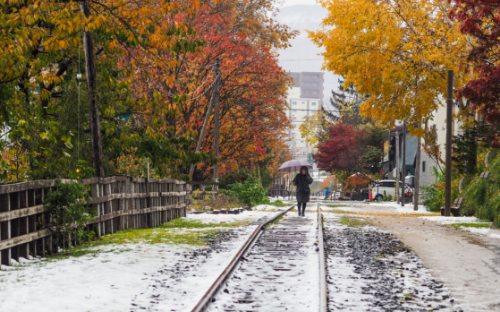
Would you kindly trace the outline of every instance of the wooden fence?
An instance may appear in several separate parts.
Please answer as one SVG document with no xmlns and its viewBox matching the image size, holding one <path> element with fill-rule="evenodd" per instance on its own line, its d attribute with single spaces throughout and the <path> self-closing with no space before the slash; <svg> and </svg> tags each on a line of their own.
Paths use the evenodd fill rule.
<svg viewBox="0 0 500 312">
<path fill-rule="evenodd" d="M 87 228 L 94 231 L 98 236 L 113 233 L 120 230 L 149 228 L 157 226 L 172 219 L 186 216 L 186 205 L 190 197 L 191 186 L 182 181 L 167 179 L 154 179 L 136 178 L 121 176 L 110 177 L 85 179 L 82 183 L 87 186 L 91 196 L 89 207 L 98 212 L 96 218 L 87 224 Z M 10 265 L 12 259 L 18 261 L 20 257 L 24 257 L 51 254 L 57 251 L 50 229 L 46 228 L 44 221 L 49 219 L 48 209 L 44 205 L 44 196 L 57 187 L 57 180 L 38 180 L 4 185 L 0 185 L 0 263 L 6 265 Z M 60 180 L 64 182 L 69 180 Z"/>
</svg>

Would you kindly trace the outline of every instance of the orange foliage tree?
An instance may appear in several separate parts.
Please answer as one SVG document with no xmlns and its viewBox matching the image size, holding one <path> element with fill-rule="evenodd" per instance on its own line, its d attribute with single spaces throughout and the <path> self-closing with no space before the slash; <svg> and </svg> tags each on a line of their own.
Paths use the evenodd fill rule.
<svg viewBox="0 0 500 312">
<path fill-rule="evenodd" d="M 344 189 L 349 191 L 356 190 L 356 191 L 362 188 L 364 188 L 368 187 L 370 183 L 368 180 L 361 178 L 357 175 L 353 174 L 348 177 L 347 182 L 347 183 Z M 368 175 L 368 177 L 370 177 L 371 178 L 372 177 Z"/>
<path fill-rule="evenodd" d="M 173 34 L 175 45 L 182 46 L 187 42 L 199 42 L 195 49 L 175 51 L 169 47 L 157 53 L 172 62 L 165 68 L 152 64 L 144 70 L 139 70 L 131 84 L 137 98 L 150 99 L 144 107 L 132 113 L 132 117 L 137 123 L 149 127 L 147 131 L 170 137 L 188 136 L 198 140 L 206 113 L 210 115 L 207 132 L 202 141 L 201 151 L 213 152 L 213 112 L 208 110 L 212 90 L 210 88 L 217 77 L 213 66 L 216 60 L 220 60 L 220 174 L 243 168 L 253 168 L 255 163 L 269 163 L 274 171 L 277 163 L 288 158 L 286 142 L 290 124 L 285 112 L 287 105 L 285 98 L 290 79 L 279 64 L 273 49 L 288 46 L 288 40 L 296 34 L 286 27 L 275 23 L 262 10 L 271 8 L 272 1 L 268 0 L 250 1 L 225 1 L 203 4 L 196 15 L 177 14 L 173 20 L 190 27 L 181 35 Z M 212 163 L 204 160 L 195 172 L 194 179 L 203 180 L 211 175 Z M 135 50 L 122 60 L 124 67 L 135 61 L 137 55 L 144 60 L 143 51 Z M 188 173 L 188 165 L 181 160 L 174 166 L 180 175 Z M 170 108 L 174 113 L 166 113 Z M 171 80 L 164 77 L 176 77 Z M 156 98 L 162 101 L 152 101 Z M 270 158 L 276 159 L 276 164 Z"/>
<path fill-rule="evenodd" d="M 333 183 L 333 187 L 335 191 L 337 188 L 338 180 L 336 176 L 335 175 L 331 175 L 329 176 L 319 184 L 320 188 L 323 189 L 330 188 L 331 184 L 332 181 Z"/>
</svg>

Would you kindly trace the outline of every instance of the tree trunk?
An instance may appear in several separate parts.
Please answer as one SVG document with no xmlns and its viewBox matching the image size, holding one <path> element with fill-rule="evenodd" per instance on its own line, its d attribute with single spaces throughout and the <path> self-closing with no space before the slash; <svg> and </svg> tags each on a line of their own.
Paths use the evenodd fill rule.
<svg viewBox="0 0 500 312">
<path fill-rule="evenodd" d="M 102 161 L 103 157 L 99 113 L 99 106 L 97 96 L 97 83 L 94 47 L 92 32 L 83 30 L 83 45 L 85 60 L 85 65 L 87 85 L 87 91 L 89 111 L 90 142 L 91 146 L 92 165 L 95 171 L 94 175 L 98 177 L 104 177 L 104 171 Z M 80 8 L 81 10 L 87 18 L 91 15 L 89 3 L 85 1 L 80 3 Z"/>
<path fill-rule="evenodd" d="M 421 164 L 421 137 L 418 137 L 417 140 L 416 160 L 415 175 L 415 180 L 414 195 L 413 193 L 414 199 L 414 211 L 418 211 L 419 199 L 419 191 Z M 420 123 L 416 126 L 420 129 L 421 126 Z"/>
</svg>

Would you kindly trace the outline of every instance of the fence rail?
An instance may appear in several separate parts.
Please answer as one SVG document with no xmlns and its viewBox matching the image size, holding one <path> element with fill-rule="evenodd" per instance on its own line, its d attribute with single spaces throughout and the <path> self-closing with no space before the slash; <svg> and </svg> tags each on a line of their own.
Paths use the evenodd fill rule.
<svg viewBox="0 0 500 312">
<path fill-rule="evenodd" d="M 119 230 L 148 228 L 157 226 L 172 219 L 185 216 L 186 208 L 191 192 L 191 186 L 182 181 L 167 179 L 155 179 L 137 178 L 122 176 L 85 179 L 82 183 L 87 186 L 91 196 L 89 207 L 97 212 L 97 216 L 87 224 L 87 229 L 93 231 L 99 236 L 114 233 Z M 57 250 L 50 229 L 46 228 L 45 221 L 50 218 L 47 207 L 43 206 L 45 195 L 57 188 L 57 180 L 40 180 L 2 185 L 0 185 L 0 263 L 4 265 L 11 265 L 12 261 L 24 257 L 51 254 Z M 63 183 L 71 180 L 60 179 Z"/>
</svg>

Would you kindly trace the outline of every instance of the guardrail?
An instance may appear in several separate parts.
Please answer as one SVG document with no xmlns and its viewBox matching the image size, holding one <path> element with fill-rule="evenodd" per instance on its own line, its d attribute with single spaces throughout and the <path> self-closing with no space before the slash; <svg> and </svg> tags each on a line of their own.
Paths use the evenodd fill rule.
<svg viewBox="0 0 500 312">
<path fill-rule="evenodd" d="M 157 179 L 137 178 L 122 176 L 84 179 L 82 183 L 88 187 L 91 198 L 88 208 L 97 211 L 97 216 L 87 224 L 88 230 L 92 230 L 99 236 L 114 233 L 119 230 L 149 228 L 157 226 L 172 219 L 185 216 L 186 212 L 187 195 L 191 193 L 191 186 L 182 181 L 170 179 Z M 57 187 L 57 180 L 39 180 L 33 181 L 0 185 L 0 263 L 4 265 L 10 265 L 12 259 L 18 261 L 20 257 L 27 258 L 33 256 L 51 254 L 57 251 L 53 240 L 52 233 L 45 225 L 45 220 L 49 220 L 50 216 L 44 204 L 45 195 Z M 63 183 L 70 180 L 60 179 Z"/>
</svg>

